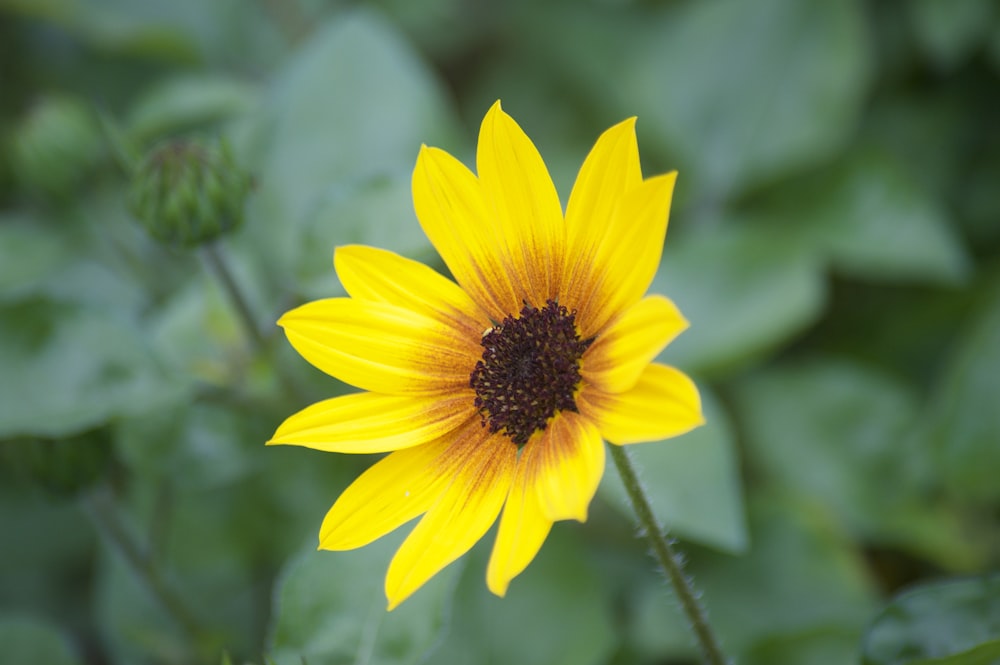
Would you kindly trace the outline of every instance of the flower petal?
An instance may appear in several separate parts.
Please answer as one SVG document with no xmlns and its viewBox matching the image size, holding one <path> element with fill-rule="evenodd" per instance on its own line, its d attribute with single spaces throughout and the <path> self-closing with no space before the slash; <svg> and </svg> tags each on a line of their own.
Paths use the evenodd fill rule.
<svg viewBox="0 0 1000 665">
<path fill-rule="evenodd" d="M 614 317 L 640 300 L 648 288 L 659 266 L 676 176 L 673 172 L 646 180 L 625 194 L 615 209 L 609 233 L 599 247 L 590 270 L 581 272 L 581 282 L 565 287 L 568 293 L 579 294 L 579 300 L 566 303 L 577 310 L 577 322 L 584 337 L 595 335 Z"/>
<path fill-rule="evenodd" d="M 462 441 L 452 446 L 453 458 L 448 465 L 449 482 L 438 500 L 417 525 L 394 556 L 387 574 L 385 588 L 390 610 L 408 597 L 439 571 L 466 552 L 480 539 L 495 521 L 510 489 L 516 463 L 516 447 L 503 435 L 489 435 L 487 430 L 476 424 L 477 434 L 471 434 Z"/>
<path fill-rule="evenodd" d="M 522 297 L 513 282 L 514 268 L 504 257 L 502 238 L 486 205 L 480 181 L 463 164 L 444 151 L 423 146 L 419 154 L 412 179 L 412 190 L 415 211 L 421 226 L 457 281 L 470 297 L 496 321 L 501 321 L 507 314 L 520 310 Z"/>
<path fill-rule="evenodd" d="M 293 347 L 309 362 L 323 371 L 361 389 L 390 394 L 444 392 L 467 389 L 471 370 L 482 353 L 477 339 L 473 340 L 452 327 L 407 309 L 383 303 L 343 298 L 313 301 L 286 313 L 279 321 Z"/>
<path fill-rule="evenodd" d="M 618 445 L 659 440 L 683 434 L 704 423 L 699 393 L 693 381 L 677 369 L 654 363 L 646 368 L 633 388 L 621 394 L 609 394 L 585 388 L 576 401 L 581 412 L 595 420 L 604 439 Z"/>
<path fill-rule="evenodd" d="M 410 309 L 478 336 L 491 325 L 489 318 L 456 283 L 427 266 L 389 251 L 361 245 L 337 247 L 333 257 L 339 279 L 349 295 L 357 299 L 384 302 Z"/>
<path fill-rule="evenodd" d="M 552 521 L 544 515 L 535 488 L 527 480 L 527 466 L 524 462 L 528 452 L 526 448 L 518 464 L 511 489 L 506 501 L 487 571 L 487 586 L 495 594 L 503 598 L 511 580 L 523 571 L 536 555 L 551 529 Z"/>
<path fill-rule="evenodd" d="M 312 405 L 287 418 L 280 426 L 268 444 L 286 444 L 303 446 L 329 452 L 350 453 L 378 453 L 421 445 L 455 430 L 464 422 L 475 416 L 473 390 L 467 389 L 453 396 L 402 396 L 365 392 L 328 399 Z"/>
<path fill-rule="evenodd" d="M 633 387 L 645 369 L 667 344 L 688 327 L 688 323 L 670 300 L 660 295 L 652 295 L 643 299 L 628 309 L 601 334 L 588 349 L 584 356 L 581 372 L 584 380 L 609 393 L 620 393 Z"/>
<path fill-rule="evenodd" d="M 586 418 L 576 413 L 564 411 L 556 415 L 545 430 L 535 435 L 525 446 L 528 482 L 534 486 L 544 516 L 550 520 L 574 519 L 586 522 L 589 504 L 593 497 L 604 471 L 605 454 L 604 445 L 597 427 Z M 529 451 L 529 446 L 537 449 Z"/>
<path fill-rule="evenodd" d="M 514 120 L 505 113 L 498 100 L 487 113 L 481 125 L 477 150 L 477 169 L 487 206 L 495 213 L 494 221 L 499 229 L 505 251 L 516 271 L 521 288 L 521 296 L 537 307 L 557 296 L 565 253 L 565 228 L 560 200 L 543 160 L 532 142 Z"/>
<path fill-rule="evenodd" d="M 572 190 L 566 210 L 567 255 L 573 259 L 566 262 L 561 300 L 575 307 L 589 298 L 589 294 L 579 290 L 587 284 L 599 248 L 611 234 L 615 210 L 627 192 L 642 183 L 634 116 L 608 129 L 600 136 L 581 167 Z"/>
<path fill-rule="evenodd" d="M 343 492 L 326 515 L 320 530 L 320 548 L 328 550 L 348 550 L 367 545 L 427 511 L 436 502 L 449 481 L 448 473 L 443 473 L 442 459 L 452 444 L 449 438 L 442 438 L 428 444 L 393 452 L 368 469 Z"/>
</svg>

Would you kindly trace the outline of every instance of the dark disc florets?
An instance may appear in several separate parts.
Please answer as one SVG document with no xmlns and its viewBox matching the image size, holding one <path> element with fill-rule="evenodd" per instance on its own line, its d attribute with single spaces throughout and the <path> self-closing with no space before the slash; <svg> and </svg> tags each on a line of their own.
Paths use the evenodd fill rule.
<svg viewBox="0 0 1000 665">
<path fill-rule="evenodd" d="M 581 380 L 580 360 L 594 339 L 581 340 L 575 324 L 575 314 L 550 299 L 544 307 L 538 308 L 525 304 L 518 317 L 509 316 L 482 337 L 483 355 L 470 376 L 470 386 L 476 391 L 475 405 L 491 432 L 504 431 L 517 446 L 523 446 L 534 432 L 545 429 L 549 419 L 560 411 L 576 411 L 575 394 Z"/>
</svg>

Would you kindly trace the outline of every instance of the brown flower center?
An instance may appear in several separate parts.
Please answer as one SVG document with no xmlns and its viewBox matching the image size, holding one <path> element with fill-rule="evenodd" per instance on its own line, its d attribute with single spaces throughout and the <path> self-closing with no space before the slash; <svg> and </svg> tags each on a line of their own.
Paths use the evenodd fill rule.
<svg viewBox="0 0 1000 665">
<path fill-rule="evenodd" d="M 580 360 L 594 339 L 581 340 L 575 325 L 575 314 L 551 299 L 541 309 L 525 304 L 518 317 L 509 316 L 482 337 L 483 354 L 470 375 L 470 386 L 476 391 L 475 406 L 482 416 L 482 423 L 494 433 L 502 430 L 516 445 L 523 446 L 536 431 L 544 430 L 550 418 L 560 411 L 578 411 L 574 397 L 581 380 Z"/>
</svg>

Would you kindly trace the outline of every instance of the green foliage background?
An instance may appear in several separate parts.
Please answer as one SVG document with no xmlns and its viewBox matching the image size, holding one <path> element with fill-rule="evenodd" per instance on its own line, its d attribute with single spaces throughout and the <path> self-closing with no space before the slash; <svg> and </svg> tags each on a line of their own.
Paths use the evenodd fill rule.
<svg viewBox="0 0 1000 665">
<path fill-rule="evenodd" d="M 438 145 L 472 163 L 479 119 L 497 97 L 537 143 L 564 198 L 587 151 L 604 127 L 635 114 L 645 174 L 678 169 L 680 178 L 662 265 L 653 289 L 674 298 L 693 325 L 663 356 L 694 375 L 704 392 L 709 425 L 683 437 L 633 449 L 657 513 L 679 539 L 728 652 L 747 665 L 1000 663 L 1000 30 L 1000 7 L 989 0 L 551 0 L 379 0 L 347 2 L 312 0 L 3 0 L 0 11 L 0 662 L 44 665 L 223 662 L 328 663 L 471 663 L 661 665 L 697 662 L 681 616 L 634 530 L 618 479 L 608 472 L 587 524 L 559 524 L 536 560 L 501 601 L 482 582 L 491 536 L 392 614 L 385 614 L 381 580 L 400 533 L 353 553 L 316 553 L 318 524 L 340 490 L 372 460 L 263 445 L 281 419 L 310 402 L 348 390 L 295 357 L 271 322 L 294 303 L 341 293 L 330 260 L 336 244 L 366 242 L 442 266 L 415 222 L 408 180 L 420 144 Z M 222 136 L 254 179 L 244 226 L 222 245 L 266 337 L 255 347 L 202 254 L 157 246 L 131 217 L 127 207 L 128 162 L 167 137 Z"/>
</svg>

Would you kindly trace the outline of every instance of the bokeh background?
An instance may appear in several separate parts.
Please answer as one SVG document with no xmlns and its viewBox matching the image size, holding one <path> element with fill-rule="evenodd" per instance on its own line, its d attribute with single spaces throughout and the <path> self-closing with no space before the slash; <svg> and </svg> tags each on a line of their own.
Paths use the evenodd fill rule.
<svg viewBox="0 0 1000 665">
<path fill-rule="evenodd" d="M 360 241 L 442 266 L 418 228 L 410 201 L 409 178 L 420 143 L 443 147 L 472 165 L 478 121 L 498 97 L 540 147 L 565 202 L 577 168 L 602 129 L 635 114 L 644 173 L 681 172 L 662 265 L 652 289 L 674 298 L 693 325 L 662 357 L 695 375 L 704 395 L 709 425 L 681 438 L 633 448 L 659 516 L 679 541 L 728 651 L 744 664 L 1000 663 L 1000 75 L 1000 6 L 989 0 L 510 0 L 323 2 L 319 0 L 2 0 L 0 18 L 0 662 L 35 665 L 232 663 L 470 663 L 662 665 L 698 662 L 675 602 L 640 541 L 611 469 L 584 525 L 559 523 L 537 559 L 501 601 L 488 594 L 483 579 L 491 536 L 392 614 L 385 615 L 382 576 L 400 535 L 351 553 L 315 552 L 319 523 L 338 493 L 373 459 L 262 445 L 282 419 L 312 401 L 348 391 L 291 353 L 272 321 L 300 301 L 341 294 L 330 260 L 335 245 Z M 241 286 L 263 339 L 255 343 L 204 251 L 158 245 L 135 220 L 127 203 L 135 160 L 164 140 L 213 140 L 219 136 L 252 179 L 243 225 L 217 247 Z"/>
</svg>

